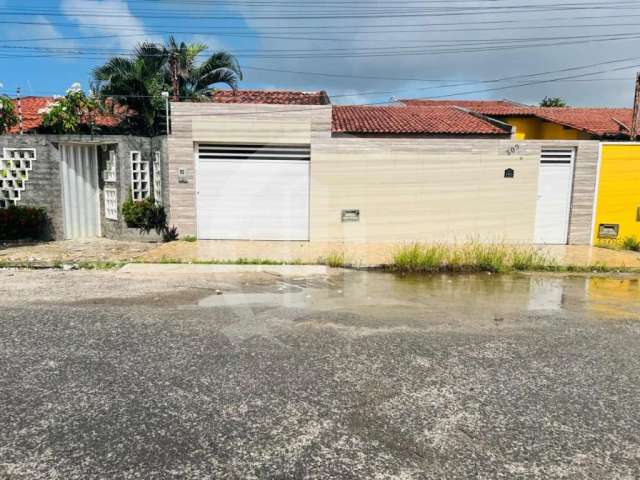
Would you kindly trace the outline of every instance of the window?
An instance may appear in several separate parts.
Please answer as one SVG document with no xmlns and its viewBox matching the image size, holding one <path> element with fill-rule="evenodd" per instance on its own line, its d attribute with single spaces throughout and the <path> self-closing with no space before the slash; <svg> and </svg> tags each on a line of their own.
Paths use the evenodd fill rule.
<svg viewBox="0 0 640 480">
<path fill-rule="evenodd" d="M 118 211 L 117 190 L 114 188 L 104 188 L 104 198 L 105 216 L 107 219 L 116 220 L 118 219 Z"/>
<path fill-rule="evenodd" d="M 142 200 L 149 197 L 150 193 L 149 174 L 149 162 L 142 160 L 140 151 L 131 151 L 131 180 L 132 184 L 131 186 L 132 196 L 134 200 Z"/>
<path fill-rule="evenodd" d="M 162 203 L 162 187 L 161 164 L 161 155 L 159 151 L 156 150 L 153 163 L 153 191 L 154 197 L 157 203 L 161 205 Z"/>
<path fill-rule="evenodd" d="M 105 169 L 103 173 L 103 177 L 105 182 L 117 182 L 116 169 L 117 159 L 115 150 L 110 150 L 108 159 L 106 160 Z"/>
<path fill-rule="evenodd" d="M 29 171 L 32 171 L 33 162 L 36 158 L 36 149 L 12 148 L 4 148 L 3 155 L 0 159 L 0 208 L 6 208 L 17 203 L 20 199 L 22 190 L 24 191 L 29 175 Z"/>
</svg>

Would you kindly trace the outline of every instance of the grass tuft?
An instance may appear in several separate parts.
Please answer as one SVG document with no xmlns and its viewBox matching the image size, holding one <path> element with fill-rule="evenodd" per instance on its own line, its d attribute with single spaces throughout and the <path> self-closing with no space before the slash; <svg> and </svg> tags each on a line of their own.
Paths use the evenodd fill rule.
<svg viewBox="0 0 640 480">
<path fill-rule="evenodd" d="M 634 236 L 631 236 L 624 238 L 621 243 L 621 247 L 626 250 L 632 250 L 630 251 L 640 252 L 640 239 Z"/>
<path fill-rule="evenodd" d="M 391 270 L 409 273 L 436 272 L 483 272 L 500 273 L 514 271 L 557 271 L 559 268 L 555 261 L 532 247 L 523 247 L 500 244 L 483 244 L 472 242 L 461 245 L 431 244 L 415 244 L 400 248 L 394 256 Z"/>
<path fill-rule="evenodd" d="M 333 251 L 328 253 L 325 257 L 321 257 L 318 261 L 319 264 L 328 266 L 332 268 L 341 268 L 346 265 L 345 256 L 344 252 L 337 252 Z"/>
<path fill-rule="evenodd" d="M 191 235 L 186 235 L 182 237 L 182 239 L 183 241 L 192 243 L 197 241 L 197 239 L 195 236 Z"/>
</svg>

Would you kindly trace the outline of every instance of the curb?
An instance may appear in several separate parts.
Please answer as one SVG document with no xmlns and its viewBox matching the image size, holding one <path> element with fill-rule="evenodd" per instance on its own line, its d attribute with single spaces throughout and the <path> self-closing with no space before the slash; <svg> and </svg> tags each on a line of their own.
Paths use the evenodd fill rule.
<svg viewBox="0 0 640 480">
<path fill-rule="evenodd" d="M 188 273 L 195 274 L 218 273 L 269 273 L 279 275 L 297 275 L 301 276 L 318 275 L 327 275 L 329 271 L 328 267 L 321 265 L 256 265 L 249 264 L 245 265 L 223 264 L 173 264 L 131 263 L 123 266 L 119 271 L 126 273 L 137 273 L 180 274 Z"/>
</svg>

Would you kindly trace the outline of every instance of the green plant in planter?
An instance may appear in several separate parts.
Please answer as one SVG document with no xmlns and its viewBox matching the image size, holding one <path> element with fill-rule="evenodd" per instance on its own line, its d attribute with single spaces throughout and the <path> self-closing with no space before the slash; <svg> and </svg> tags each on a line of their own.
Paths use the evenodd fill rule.
<svg viewBox="0 0 640 480">
<path fill-rule="evenodd" d="M 178 237 L 177 227 L 168 227 L 166 211 L 163 206 L 156 203 L 153 197 L 149 197 L 143 200 L 135 201 L 130 194 L 126 201 L 123 203 L 122 210 L 123 217 L 128 227 L 139 229 L 141 234 L 147 234 L 153 231 L 162 236 L 165 242 L 176 240 Z"/>
</svg>

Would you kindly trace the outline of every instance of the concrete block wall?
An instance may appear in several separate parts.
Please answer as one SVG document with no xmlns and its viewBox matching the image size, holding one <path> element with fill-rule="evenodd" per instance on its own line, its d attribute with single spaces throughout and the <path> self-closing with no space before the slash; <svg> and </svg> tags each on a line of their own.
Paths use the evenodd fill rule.
<svg viewBox="0 0 640 480">
<path fill-rule="evenodd" d="M 161 151 L 162 168 L 167 169 L 167 157 L 166 138 L 160 137 L 153 138 L 121 135 L 90 136 L 86 135 L 49 135 L 27 134 L 23 135 L 0 135 L 0 148 L 36 148 L 36 158 L 25 189 L 22 193 L 19 205 L 45 207 L 51 220 L 51 238 L 64 239 L 64 223 L 60 164 L 61 158 L 59 147 L 60 143 L 82 143 L 98 145 L 98 163 L 100 198 L 100 215 L 102 236 L 113 239 L 128 240 L 142 240 L 157 241 L 160 237 L 154 233 L 141 237 L 137 229 L 128 228 L 122 216 L 121 208 L 131 189 L 131 168 L 130 157 L 131 151 L 140 151 L 143 159 L 148 160 L 151 170 L 155 151 Z M 117 150 L 116 182 L 106 184 L 116 188 L 118 199 L 118 220 L 106 219 L 104 209 L 104 183 L 103 175 L 109 150 Z M 163 203 L 168 206 L 168 174 L 163 171 Z"/>
<path fill-rule="evenodd" d="M 32 169 L 29 173 L 29 179 L 25 186 L 25 190 L 21 192 L 21 200 L 16 203 L 20 206 L 45 207 L 50 221 L 50 230 L 49 234 L 51 238 L 62 238 L 63 234 L 62 190 L 60 178 L 60 156 L 58 151 L 45 136 L 35 135 L 0 135 L 0 154 L 3 148 L 34 148 L 36 152 L 36 158 L 32 163 Z"/>
</svg>

